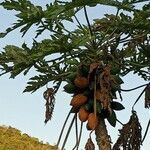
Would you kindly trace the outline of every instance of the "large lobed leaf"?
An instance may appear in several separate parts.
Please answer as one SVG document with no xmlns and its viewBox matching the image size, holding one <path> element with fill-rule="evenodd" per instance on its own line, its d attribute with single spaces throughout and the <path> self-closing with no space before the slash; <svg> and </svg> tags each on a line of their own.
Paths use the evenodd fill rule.
<svg viewBox="0 0 150 150">
<path fill-rule="evenodd" d="M 30 1 L 26 0 L 17 0 L 19 1 L 11 0 L 9 1 L 5 0 L 4 2 L 0 3 L 0 5 L 4 7 L 5 9 L 10 10 L 14 10 L 18 12 L 21 12 L 15 16 L 18 18 L 18 19 L 16 23 L 14 23 L 14 26 L 7 28 L 5 32 L 4 33 L 0 33 L 0 37 L 4 37 L 5 36 L 10 32 L 16 29 L 17 28 L 21 27 L 21 29 L 20 31 L 24 37 L 25 34 L 33 24 L 37 23 L 39 24 L 43 16 L 43 11 L 41 6 L 37 6 L 33 5 Z"/>
<path fill-rule="evenodd" d="M 19 18 L 15 24 L 14 22 L 14 26 L 7 28 L 5 32 L 1 33 L 0 32 L 0 37 L 4 37 L 5 36 L 10 32 L 14 30 L 19 27 L 21 27 L 20 33 L 21 31 L 23 37 L 25 34 L 33 24 L 39 25 L 38 29 L 37 30 L 37 36 L 41 34 L 43 31 L 47 29 L 51 31 L 58 31 L 62 30 L 63 26 L 63 24 L 60 28 L 60 24 L 62 24 L 62 20 L 73 21 L 72 18 L 75 14 L 76 13 L 75 8 L 79 8 L 88 5 L 86 6 L 91 6 L 99 4 L 117 7 L 119 9 L 123 9 L 129 11 L 133 11 L 134 7 L 130 1 L 130 3 L 125 1 L 121 2 L 113 0 L 92 0 L 94 1 L 86 0 L 77 0 L 70 2 L 65 2 L 63 3 L 55 1 L 54 3 L 50 3 L 50 5 L 47 5 L 47 9 L 44 11 L 41 6 L 36 6 L 29 1 L 27 0 L 17 0 L 19 1 L 11 0 L 9 1 L 5 0 L 4 2 L 0 3 L 1 6 L 8 10 L 14 10 L 18 12 L 20 12 L 15 16 Z"/>
</svg>

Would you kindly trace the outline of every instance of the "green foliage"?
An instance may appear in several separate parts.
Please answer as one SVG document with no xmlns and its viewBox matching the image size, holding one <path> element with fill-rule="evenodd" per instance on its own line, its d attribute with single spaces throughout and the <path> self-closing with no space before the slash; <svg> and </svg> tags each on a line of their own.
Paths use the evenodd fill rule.
<svg viewBox="0 0 150 150">
<path fill-rule="evenodd" d="M 112 103 L 111 101 L 111 108 L 117 111 L 118 110 L 119 111 L 125 109 L 125 108 L 121 103 L 113 101 Z"/>
<path fill-rule="evenodd" d="M 132 3 L 122 2 L 117 1 L 113 0 L 91 0 L 93 1 L 87 0 L 81 0 L 83 1 L 78 0 L 74 0 L 74 1 L 67 4 L 66 6 L 68 9 L 72 8 L 85 6 L 88 5 L 86 6 L 90 6 L 92 7 L 98 5 L 96 4 L 101 4 L 103 5 L 116 7 L 121 9 L 131 11 L 133 10 L 133 6 Z"/>
<path fill-rule="evenodd" d="M 51 146 L 48 144 L 44 144 L 37 139 L 38 138 L 31 137 L 28 135 L 24 133 L 23 135 L 19 130 L 18 130 L 14 128 L 10 127 L 5 127 L 1 126 L 0 129 L 0 139 L 1 143 L 0 146 L 0 150 L 57 150 L 57 147 L 55 146 Z"/>
<path fill-rule="evenodd" d="M 111 126 L 112 125 L 114 128 L 116 126 L 117 118 L 116 119 L 116 114 L 113 110 L 112 112 L 107 118 L 107 119 Z"/>
<path fill-rule="evenodd" d="M 18 18 L 17 23 L 14 23 L 14 26 L 10 28 L 7 28 L 6 32 L 0 34 L 0 37 L 4 37 L 8 33 L 19 27 L 22 27 L 20 31 L 21 32 L 22 32 L 23 37 L 25 34 L 29 29 L 32 25 L 36 23 L 38 25 L 43 17 L 43 12 L 42 7 L 38 6 L 34 6 L 30 1 L 26 0 L 21 0 L 15 1 L 13 0 L 9 1 L 5 0 L 7 1 L 0 3 L 4 8 L 8 10 L 13 10 L 21 12 L 15 16 Z"/>
<path fill-rule="evenodd" d="M 76 91 L 76 89 L 75 85 L 71 84 L 73 83 L 69 83 L 65 85 L 64 88 L 65 92 L 72 94 Z"/>
<path fill-rule="evenodd" d="M 43 33 L 43 31 L 47 30 L 51 32 L 50 37 L 40 42 L 33 40 L 33 46 L 30 48 L 24 43 L 21 48 L 13 45 L 8 45 L 4 48 L 4 52 L 0 52 L 0 62 L 2 73 L 0 74 L 11 73 L 11 79 L 23 72 L 25 76 L 31 68 L 36 69 L 39 74 L 31 78 L 25 91 L 31 92 L 35 91 L 49 82 L 65 81 L 72 71 L 71 71 L 74 67 L 85 63 L 89 64 L 98 61 L 102 61 L 106 64 L 111 64 L 112 68 L 112 74 L 120 76 L 124 76 L 130 72 L 136 73 L 146 80 L 150 79 L 149 73 L 150 68 L 149 49 L 149 39 L 148 35 L 150 31 L 149 26 L 150 26 L 149 15 L 150 13 L 149 8 L 149 4 L 143 4 L 142 9 L 136 9 L 135 4 L 148 1 L 134 0 L 130 1 L 126 0 L 121 1 L 107 0 L 96 0 L 92 1 L 88 0 L 81 1 L 77 0 L 69 2 L 54 1 L 54 2 L 46 5 L 46 9 L 44 11 L 41 6 L 36 6 L 27 0 L 21 0 L 17 1 L 13 0 L 8 1 L 6 0 L 0 4 L 0 5 L 9 10 L 14 10 L 17 12 L 16 16 L 18 19 L 14 26 L 6 29 L 6 32 L 0 34 L 3 37 L 13 30 L 19 27 L 23 37 L 31 26 L 36 25 L 37 27 L 37 33 L 36 37 Z M 95 6 L 99 4 L 116 7 L 118 10 L 117 14 L 107 14 L 102 18 L 94 18 L 94 24 L 82 25 L 76 16 L 76 14 L 86 6 Z M 70 21 L 74 25 L 76 20 L 79 24 L 72 31 L 68 30 L 65 22 Z M 128 11 L 128 13 L 121 11 L 120 10 Z M 53 55 L 55 55 L 56 59 L 53 59 Z"/>
</svg>

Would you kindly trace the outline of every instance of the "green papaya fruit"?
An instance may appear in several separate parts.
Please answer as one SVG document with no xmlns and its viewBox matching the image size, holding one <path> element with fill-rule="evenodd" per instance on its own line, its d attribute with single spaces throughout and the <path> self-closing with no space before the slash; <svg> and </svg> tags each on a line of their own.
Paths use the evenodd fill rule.
<svg viewBox="0 0 150 150">
<path fill-rule="evenodd" d="M 85 77 L 87 77 L 89 73 L 89 66 L 85 65 L 82 65 L 80 71 L 81 73 L 80 74 Z"/>
<path fill-rule="evenodd" d="M 69 81 L 73 82 L 75 79 L 77 75 L 77 73 L 75 72 L 71 72 L 73 73 L 70 73 L 67 77 Z"/>
<path fill-rule="evenodd" d="M 71 84 L 73 83 L 69 83 L 65 85 L 64 88 L 65 92 L 70 93 L 68 94 L 72 94 L 75 93 L 76 89 L 75 85 Z"/>
</svg>

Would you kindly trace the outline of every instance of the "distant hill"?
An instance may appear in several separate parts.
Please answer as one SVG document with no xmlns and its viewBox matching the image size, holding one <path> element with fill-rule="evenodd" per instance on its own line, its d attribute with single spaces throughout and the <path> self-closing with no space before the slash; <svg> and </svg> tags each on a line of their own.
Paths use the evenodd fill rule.
<svg viewBox="0 0 150 150">
<path fill-rule="evenodd" d="M 55 146 L 52 146 L 48 144 L 44 144 L 37 139 L 38 138 L 31 137 L 26 134 L 22 134 L 20 130 L 10 127 L 0 126 L 0 150 L 57 150 L 59 149 Z"/>
</svg>

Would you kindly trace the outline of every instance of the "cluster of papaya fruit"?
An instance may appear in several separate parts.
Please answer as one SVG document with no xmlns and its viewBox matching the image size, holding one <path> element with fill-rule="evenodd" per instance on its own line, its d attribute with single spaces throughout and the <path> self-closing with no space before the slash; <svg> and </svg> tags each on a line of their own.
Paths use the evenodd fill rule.
<svg viewBox="0 0 150 150">
<path fill-rule="evenodd" d="M 98 124 L 99 119 L 97 118 L 101 117 L 106 118 L 112 126 L 115 126 L 116 122 L 116 116 L 114 110 L 120 110 L 124 109 L 123 105 L 118 102 L 112 100 L 118 97 L 116 97 L 116 93 L 120 88 L 120 84 L 124 83 L 118 75 L 113 75 L 111 72 L 111 66 L 102 64 L 103 63 L 91 63 L 90 65 L 82 64 L 78 65 L 74 71 L 69 74 L 68 78 L 67 83 L 64 87 L 65 92 L 72 94 L 73 94 L 70 104 L 72 107 L 72 112 L 74 113 L 78 113 L 78 116 L 82 123 L 87 121 L 87 129 L 90 130 L 94 130 Z"/>
</svg>

